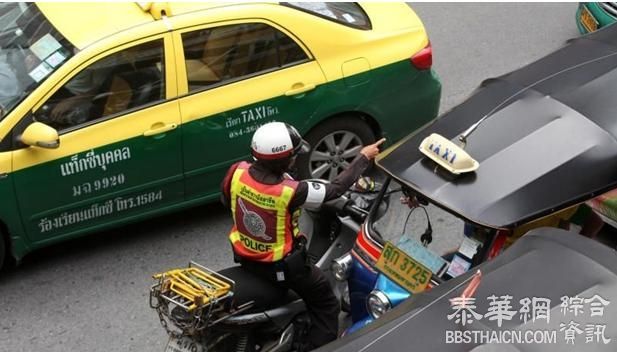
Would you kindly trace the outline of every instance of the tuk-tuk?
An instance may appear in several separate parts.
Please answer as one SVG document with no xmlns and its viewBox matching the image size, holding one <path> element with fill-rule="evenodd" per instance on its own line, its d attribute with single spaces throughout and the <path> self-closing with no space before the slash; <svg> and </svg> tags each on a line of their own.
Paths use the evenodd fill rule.
<svg viewBox="0 0 617 352">
<path fill-rule="evenodd" d="M 377 166 L 387 177 L 376 204 L 399 190 L 405 197 L 423 205 L 430 204 L 461 220 L 458 233 L 452 233 L 451 228 L 439 234 L 427 211 L 427 224 L 412 236 L 395 234 L 378 226 L 389 216 L 376 216 L 379 206 L 375 206 L 361 230 L 351 253 L 336 260 L 333 267 L 338 278 L 348 280 L 349 300 L 354 331 L 407 298 L 465 273 L 482 263 L 495 257 L 524 232 L 538 226 L 556 226 L 573 215 L 579 205 L 617 187 L 617 25 L 571 40 L 561 49 L 520 69 L 496 78 L 485 80 L 472 96 L 424 128 L 385 151 L 377 160 Z M 434 250 L 433 239 L 457 242 L 452 251 Z M 397 223 L 406 218 L 403 211 L 394 216 Z"/>
<path fill-rule="evenodd" d="M 553 228 L 541 228 L 529 232 L 494 260 L 481 264 L 477 268 L 428 291 L 415 295 L 372 324 L 362 329 L 362 333 L 352 334 L 323 347 L 315 352 L 396 352 L 419 351 L 462 352 L 587 351 L 616 351 L 617 344 L 617 253 L 607 246 L 575 233 Z"/>
</svg>

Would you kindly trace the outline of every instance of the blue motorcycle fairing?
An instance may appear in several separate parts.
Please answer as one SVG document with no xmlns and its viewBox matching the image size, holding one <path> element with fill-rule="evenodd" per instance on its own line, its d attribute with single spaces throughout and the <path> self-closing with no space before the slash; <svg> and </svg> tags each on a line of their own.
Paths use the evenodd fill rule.
<svg viewBox="0 0 617 352">
<path fill-rule="evenodd" d="M 409 292 L 382 274 L 378 274 L 375 283 L 374 288 L 384 292 L 390 301 L 392 307 L 395 307 L 403 301 L 411 296 Z M 362 305 L 365 309 L 365 315 L 360 319 L 352 319 L 353 323 L 342 335 L 343 336 L 350 334 L 373 322 L 374 320 L 370 315 L 366 309 L 366 298 L 367 294 L 364 298 L 364 304 Z M 353 313 L 353 304 L 352 306 L 352 315 Z"/>
<path fill-rule="evenodd" d="M 348 284 L 351 310 L 352 320 L 354 323 L 363 319 L 369 316 L 366 306 L 367 295 L 373 290 L 378 276 L 378 273 L 371 268 L 366 267 L 359 259 L 352 255 L 353 260 L 348 280 Z"/>
<path fill-rule="evenodd" d="M 374 289 L 379 290 L 385 294 L 388 298 L 392 307 L 395 307 L 402 302 L 411 296 L 411 293 L 393 281 L 383 274 L 379 273 Z"/>
</svg>

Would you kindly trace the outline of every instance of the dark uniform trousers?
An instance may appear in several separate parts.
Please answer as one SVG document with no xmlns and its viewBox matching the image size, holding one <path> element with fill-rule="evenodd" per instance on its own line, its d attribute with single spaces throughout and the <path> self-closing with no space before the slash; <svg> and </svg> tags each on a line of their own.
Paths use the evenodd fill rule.
<svg viewBox="0 0 617 352">
<path fill-rule="evenodd" d="M 308 333 L 308 341 L 310 349 L 316 348 L 336 339 L 338 334 L 338 317 L 340 310 L 339 302 L 329 282 L 322 271 L 314 265 L 308 264 L 295 272 L 285 273 L 285 281 L 276 281 L 276 272 L 280 271 L 275 264 L 265 264 L 242 260 L 241 263 L 243 268 L 250 272 L 260 276 L 281 286 L 292 290 L 300 296 L 305 302 L 311 322 L 310 329 Z"/>
</svg>

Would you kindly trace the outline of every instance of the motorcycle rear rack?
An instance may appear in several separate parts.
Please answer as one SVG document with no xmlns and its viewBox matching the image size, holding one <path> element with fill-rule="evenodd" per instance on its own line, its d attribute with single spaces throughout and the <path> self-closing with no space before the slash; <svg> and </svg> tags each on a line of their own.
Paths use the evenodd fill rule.
<svg viewBox="0 0 617 352">
<path fill-rule="evenodd" d="M 170 270 L 166 272 L 154 275 L 153 278 L 158 280 L 158 283 L 152 286 L 151 291 L 157 293 L 159 297 L 168 302 L 180 307 L 188 312 L 192 312 L 197 309 L 201 309 L 210 305 L 216 305 L 221 302 L 232 296 L 235 284 L 234 281 L 224 276 L 191 261 L 187 268 L 177 269 Z"/>
<path fill-rule="evenodd" d="M 191 336 L 199 333 L 205 329 L 251 308 L 255 302 L 251 301 L 233 308 L 230 301 L 234 294 L 235 282 L 228 278 L 196 263 L 190 262 L 187 268 L 170 270 L 153 276 L 158 282 L 151 287 L 150 294 L 150 306 L 157 311 L 161 323 L 170 336 Z"/>
</svg>

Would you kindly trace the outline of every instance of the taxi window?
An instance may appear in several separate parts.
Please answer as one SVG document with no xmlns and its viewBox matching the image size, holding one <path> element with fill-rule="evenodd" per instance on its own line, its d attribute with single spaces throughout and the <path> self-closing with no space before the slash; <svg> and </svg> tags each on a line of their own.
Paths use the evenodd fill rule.
<svg viewBox="0 0 617 352">
<path fill-rule="evenodd" d="M 199 30 L 182 34 L 183 44 L 189 91 L 194 91 L 240 79 L 262 72 L 276 69 L 308 60 L 306 53 L 288 36 L 272 27 L 261 23 L 237 24 Z"/>
<path fill-rule="evenodd" d="M 357 3 L 347 2 L 289 2 L 284 4 L 291 7 L 347 26 L 362 29 L 371 29 L 370 21 L 368 17 L 361 7 Z"/>
<path fill-rule="evenodd" d="M 13 109 L 48 77 L 73 55 L 74 47 L 45 17 L 34 3 L 19 3 L 7 2 L 0 5 L 0 120 Z"/>
<path fill-rule="evenodd" d="M 62 87 L 35 113 L 34 118 L 60 131 L 76 128 L 75 127 L 115 115 L 161 100 L 165 98 L 164 61 L 163 40 L 161 39 L 132 47 L 115 53 L 97 61 L 79 72 Z"/>
</svg>

